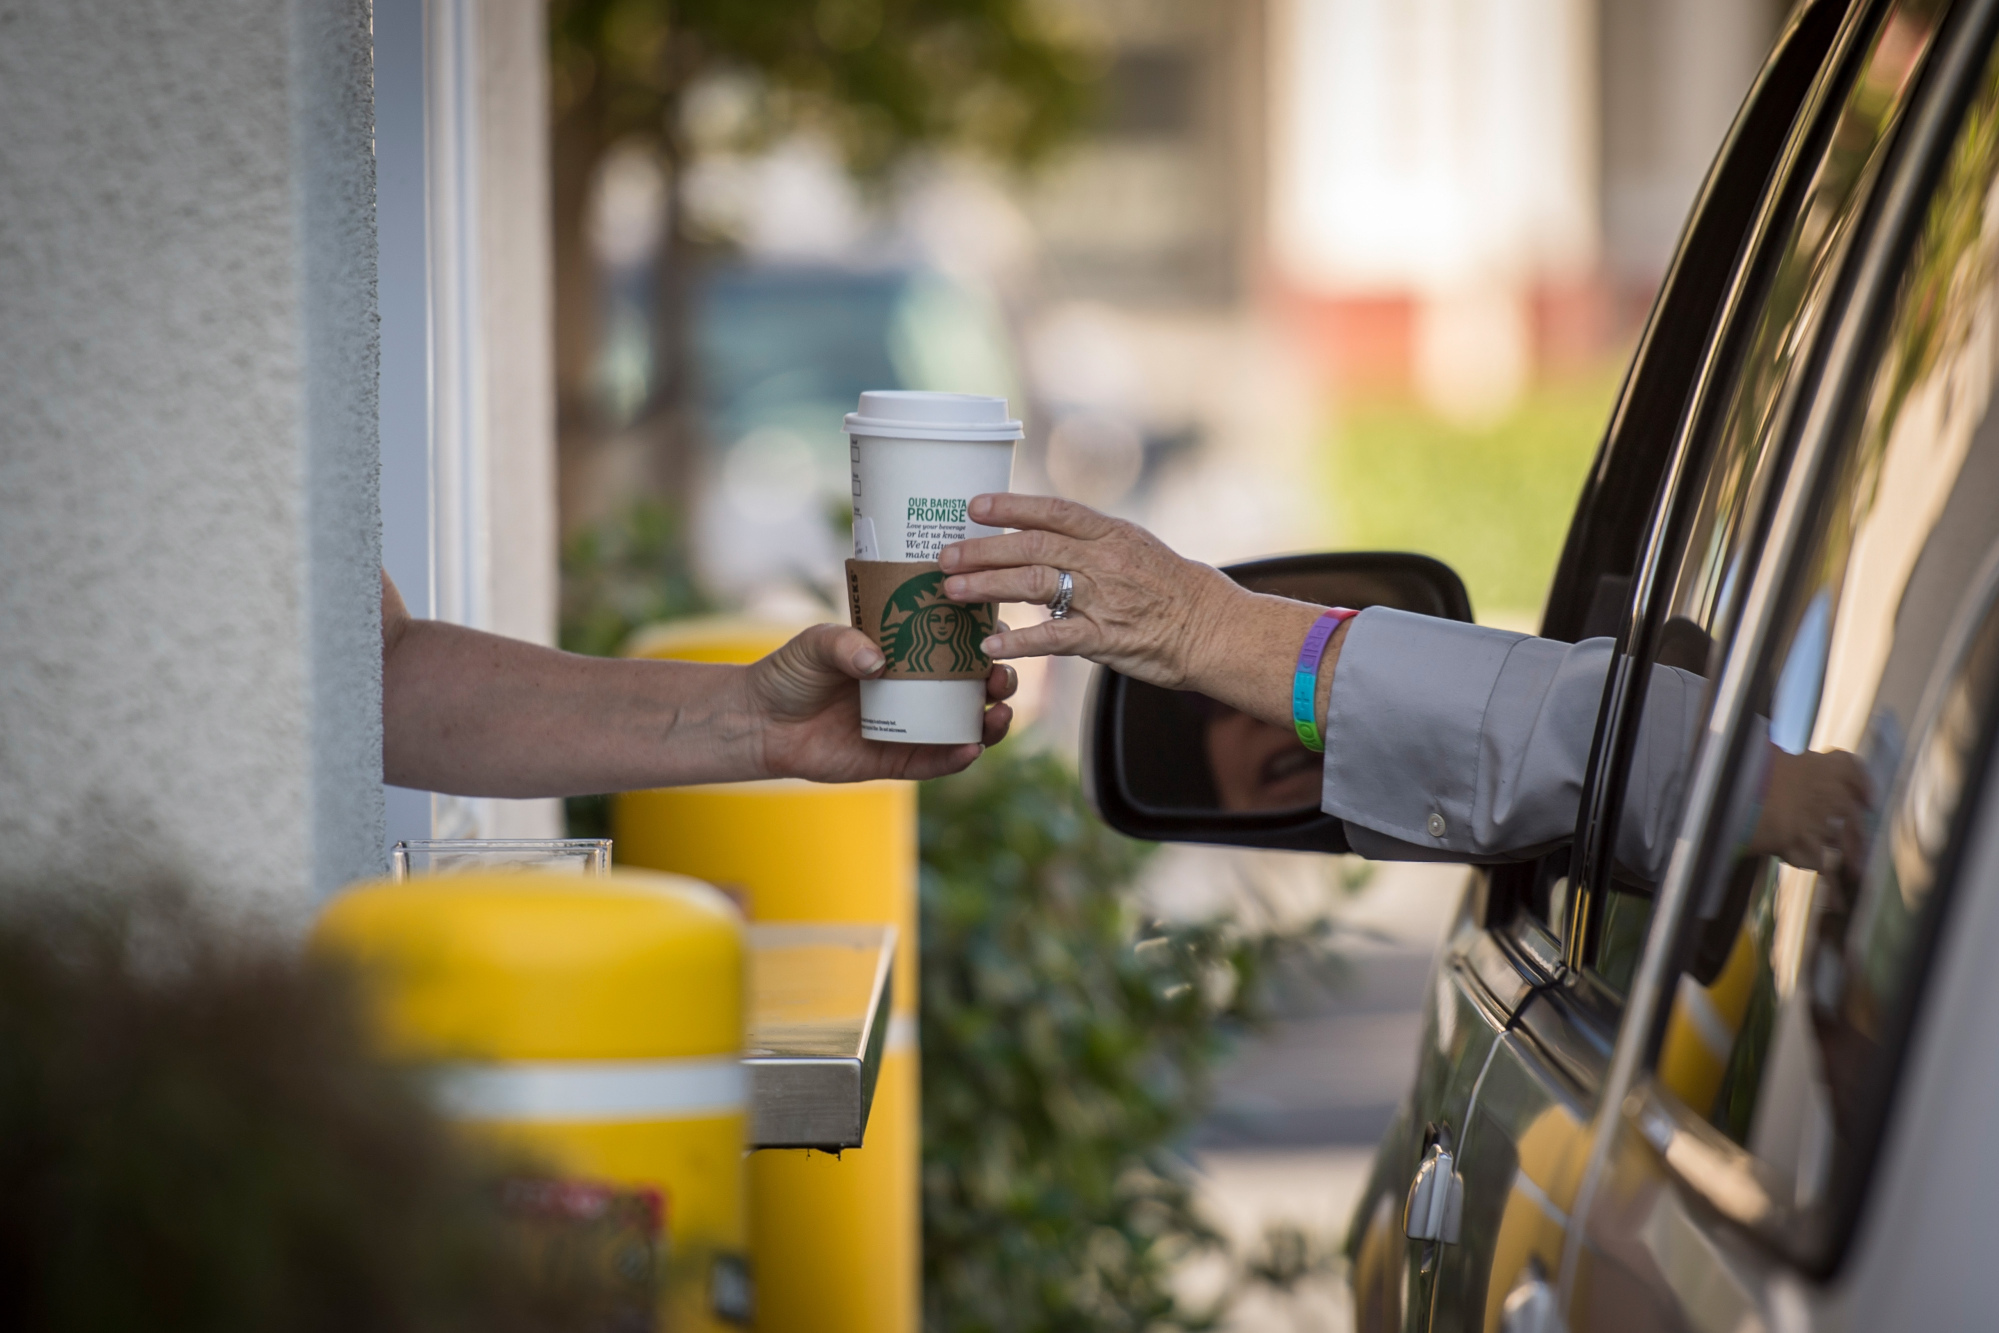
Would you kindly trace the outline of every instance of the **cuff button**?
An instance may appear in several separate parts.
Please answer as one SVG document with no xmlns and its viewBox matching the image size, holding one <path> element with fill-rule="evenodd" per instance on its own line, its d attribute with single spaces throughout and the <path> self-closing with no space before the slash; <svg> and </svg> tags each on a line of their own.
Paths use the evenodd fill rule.
<svg viewBox="0 0 1999 1333">
<path fill-rule="evenodd" d="M 1429 815 L 1427 823 L 1427 830 L 1432 837 L 1442 838 L 1445 834 L 1447 827 L 1444 817 L 1439 813 L 1433 813 Z"/>
</svg>

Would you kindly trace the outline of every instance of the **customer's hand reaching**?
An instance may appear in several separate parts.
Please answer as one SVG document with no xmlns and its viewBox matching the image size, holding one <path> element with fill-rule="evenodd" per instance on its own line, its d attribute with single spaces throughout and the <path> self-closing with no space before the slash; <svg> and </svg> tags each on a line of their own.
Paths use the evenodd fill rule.
<svg viewBox="0 0 1999 1333">
<path fill-rule="evenodd" d="M 983 648 L 992 657 L 1078 655 L 1150 684 L 1198 691 L 1247 714 L 1288 729 L 1292 667 L 1299 645 L 1324 608 L 1249 592 L 1213 567 L 1181 557 L 1141 527 L 1059 498 L 1002 493 L 978 496 L 970 504 L 976 522 L 1020 530 L 956 543 L 940 552 L 946 595 L 954 601 L 1052 603 L 1063 571 L 1071 575 L 1073 591 L 1067 617 L 992 635 Z M 1346 629 L 1343 625 L 1326 649 L 1319 675 L 1322 706 Z"/>
<path fill-rule="evenodd" d="M 1057 595 L 1059 571 L 1068 571 L 1074 581 L 1070 615 L 992 636 L 986 650 L 993 656 L 1076 655 L 1103 663 L 1124 674 L 1170 688 L 1182 688 L 1197 670 L 1207 632 L 1214 627 L 1219 604 L 1244 593 L 1216 569 L 1181 557 L 1144 529 L 1064 499 L 1006 493 L 975 497 L 970 512 L 978 523 L 1023 530 L 949 545 L 940 555 L 946 595 L 958 601 L 1049 603 Z"/>
</svg>

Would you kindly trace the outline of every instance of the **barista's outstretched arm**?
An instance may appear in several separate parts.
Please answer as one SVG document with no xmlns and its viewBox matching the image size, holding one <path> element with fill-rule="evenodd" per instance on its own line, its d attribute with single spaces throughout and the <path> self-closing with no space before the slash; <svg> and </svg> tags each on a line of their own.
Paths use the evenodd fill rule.
<svg viewBox="0 0 1999 1333">
<path fill-rule="evenodd" d="M 883 656 L 862 634 L 840 625 L 817 625 L 751 666 L 604 659 L 575 655 L 442 622 L 413 618 L 387 575 L 383 574 L 384 780 L 392 784 L 448 793 L 513 797 L 555 796 L 785 776 L 832 782 L 937 776 L 963 769 L 978 757 L 983 745 L 902 745 L 866 741 L 860 737 L 857 681 L 881 670 Z M 984 744 L 997 743 L 1010 725 L 1014 672 L 1001 665 L 989 679 Z"/>
</svg>

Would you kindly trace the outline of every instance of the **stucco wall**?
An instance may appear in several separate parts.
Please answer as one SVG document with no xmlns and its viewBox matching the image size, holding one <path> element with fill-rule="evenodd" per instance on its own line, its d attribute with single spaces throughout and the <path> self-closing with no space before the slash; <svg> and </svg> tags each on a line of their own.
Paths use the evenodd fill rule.
<svg viewBox="0 0 1999 1333">
<path fill-rule="evenodd" d="M 163 875 L 187 876 L 250 901 L 290 910 L 379 864 L 380 833 L 373 193 L 366 0 L 0 0 L 0 439 L 0 876 L 132 884 Z"/>
</svg>

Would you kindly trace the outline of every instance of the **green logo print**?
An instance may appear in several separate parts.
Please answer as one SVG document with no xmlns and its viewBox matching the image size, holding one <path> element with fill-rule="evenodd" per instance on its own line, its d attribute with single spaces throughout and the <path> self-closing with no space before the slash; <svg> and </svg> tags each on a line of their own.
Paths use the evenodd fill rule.
<svg viewBox="0 0 1999 1333">
<path fill-rule="evenodd" d="M 993 610 L 989 604 L 962 605 L 945 600 L 941 590 L 944 575 L 934 569 L 905 581 L 889 596 L 883 610 L 880 641 L 890 670 L 917 673 L 975 672 L 989 664 L 978 645 L 994 628 Z"/>
<path fill-rule="evenodd" d="M 959 498 L 912 497 L 908 501 L 906 523 L 937 522 L 964 524 L 968 516 L 968 500 Z"/>
</svg>

